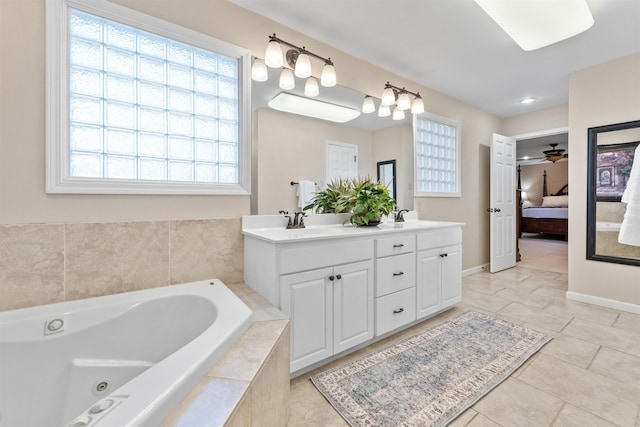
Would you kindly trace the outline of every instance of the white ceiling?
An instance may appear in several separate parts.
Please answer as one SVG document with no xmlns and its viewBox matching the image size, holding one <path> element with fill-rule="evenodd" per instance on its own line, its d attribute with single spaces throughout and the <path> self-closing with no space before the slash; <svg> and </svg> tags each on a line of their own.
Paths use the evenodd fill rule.
<svg viewBox="0 0 640 427">
<path fill-rule="evenodd" d="M 568 100 L 568 77 L 571 72 L 640 51 L 640 0 L 587 0 L 596 23 L 586 32 L 542 49 L 526 52 L 516 45 L 473 0 L 230 0 L 239 5 L 355 56 L 500 117 L 504 118 L 566 104 Z M 530 96 L 538 98 L 537 103 L 522 105 L 518 100 Z M 335 64 L 339 80 L 340 64 Z"/>
</svg>

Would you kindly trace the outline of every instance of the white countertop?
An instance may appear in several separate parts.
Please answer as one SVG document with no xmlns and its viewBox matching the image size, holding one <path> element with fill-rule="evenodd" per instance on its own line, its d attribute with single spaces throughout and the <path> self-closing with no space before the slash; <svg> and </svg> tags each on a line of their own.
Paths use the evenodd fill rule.
<svg viewBox="0 0 640 427">
<path fill-rule="evenodd" d="M 392 222 L 384 222 L 376 226 L 357 226 L 349 224 L 343 225 L 339 223 L 316 225 L 309 225 L 302 229 L 286 229 L 284 225 L 272 226 L 262 226 L 252 227 L 252 225 L 267 225 L 268 221 L 257 221 L 253 220 L 245 221 L 246 216 L 243 220 L 243 228 L 242 233 L 247 236 L 275 243 L 283 243 L 351 237 L 371 236 L 384 235 L 406 231 L 414 231 L 463 226 L 465 223 L 436 221 L 428 221 L 413 219 L 398 223 Z"/>
</svg>

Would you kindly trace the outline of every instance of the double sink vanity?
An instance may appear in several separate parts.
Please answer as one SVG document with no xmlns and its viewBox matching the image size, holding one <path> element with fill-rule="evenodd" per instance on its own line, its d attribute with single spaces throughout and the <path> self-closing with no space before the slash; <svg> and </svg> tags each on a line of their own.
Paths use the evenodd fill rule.
<svg viewBox="0 0 640 427">
<path fill-rule="evenodd" d="M 264 215 L 243 217 L 244 250 L 244 279 L 249 286 L 290 317 L 290 372 L 294 376 L 317 366 L 346 352 L 387 336 L 447 309 L 461 301 L 462 251 L 462 223 L 427 221 L 408 219 L 402 223 L 384 222 L 374 227 L 343 225 L 345 216 L 326 214 L 306 217 L 306 228 L 286 229 L 286 221 L 282 216 Z"/>
</svg>

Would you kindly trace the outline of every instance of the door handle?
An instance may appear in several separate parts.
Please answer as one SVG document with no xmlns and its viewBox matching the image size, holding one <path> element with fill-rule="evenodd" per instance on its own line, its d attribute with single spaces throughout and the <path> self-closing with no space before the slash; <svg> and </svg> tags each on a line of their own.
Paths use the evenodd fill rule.
<svg viewBox="0 0 640 427">
<path fill-rule="evenodd" d="M 400 308 L 392 311 L 394 312 L 392 313 L 397 314 L 402 313 L 404 310 L 404 308 Z"/>
<path fill-rule="evenodd" d="M 497 208 L 493 211 L 496 212 L 501 212 L 501 209 L 499 208 Z"/>
<path fill-rule="evenodd" d="M 329 280 L 332 281 L 334 281 L 335 278 L 332 274 L 330 277 L 329 275 Z"/>
<path fill-rule="evenodd" d="M 400 248 L 404 246 L 404 244 L 394 244 L 393 247 L 396 248 Z"/>
<path fill-rule="evenodd" d="M 339 280 L 343 277 L 339 274 L 337 276 L 336 274 L 336 279 Z"/>
<path fill-rule="evenodd" d="M 486 211 L 490 213 L 497 212 L 495 213 L 501 212 L 501 209 L 499 208 L 487 208 Z"/>
<path fill-rule="evenodd" d="M 402 272 L 394 273 L 393 272 L 393 276 L 400 276 L 404 274 L 404 272 L 400 271 Z"/>
</svg>

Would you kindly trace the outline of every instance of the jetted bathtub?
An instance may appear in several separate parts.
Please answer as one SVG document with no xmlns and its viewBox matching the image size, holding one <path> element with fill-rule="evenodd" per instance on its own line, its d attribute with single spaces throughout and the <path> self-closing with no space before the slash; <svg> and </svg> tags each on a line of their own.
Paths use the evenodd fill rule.
<svg viewBox="0 0 640 427">
<path fill-rule="evenodd" d="M 0 313 L 0 427 L 96 426 L 100 427 L 157 426 L 171 413 L 252 323 L 251 310 L 220 281 L 216 279 L 10 311 Z"/>
</svg>

